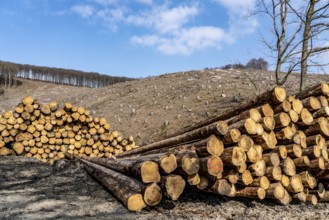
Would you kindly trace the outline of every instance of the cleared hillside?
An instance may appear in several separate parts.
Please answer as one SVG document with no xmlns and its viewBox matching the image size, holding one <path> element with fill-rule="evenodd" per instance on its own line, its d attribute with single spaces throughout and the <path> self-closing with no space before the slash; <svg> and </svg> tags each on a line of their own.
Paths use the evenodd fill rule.
<svg viewBox="0 0 329 220">
<path fill-rule="evenodd" d="M 0 212 L 0 218 L 13 219 L 39 219 L 52 218 L 107 219 L 111 218 L 120 219 L 193 219 L 260 219 L 329 219 L 329 203 L 319 204 L 315 207 L 308 204 L 291 204 L 286 207 L 270 201 L 259 201 L 247 199 L 230 199 L 217 195 L 206 195 L 196 192 L 188 192 L 175 203 L 166 198 L 158 207 L 137 214 L 129 212 L 77 164 L 73 161 L 60 160 L 54 167 L 31 158 L 19 157 L 5 157 L 0 160 Z M 86 107 L 95 115 L 105 116 L 112 125 L 113 129 L 123 131 L 125 135 L 134 135 L 139 143 L 162 139 L 210 116 L 221 112 L 230 107 L 238 105 L 244 101 L 253 97 L 258 93 L 274 86 L 274 76 L 270 73 L 247 73 L 243 71 L 232 71 L 211 70 L 207 71 L 195 71 L 180 73 L 168 74 L 157 77 L 122 83 L 99 89 L 94 89 L 59 85 L 35 81 L 23 80 L 22 86 L 6 90 L 4 95 L 0 95 L 0 110 L 11 110 L 25 95 L 31 95 L 45 103 L 55 100 L 62 104 L 68 101 Z M 298 90 L 298 76 L 292 76 L 285 86 L 289 94 Z M 322 75 L 310 75 L 307 82 L 311 85 L 321 81 L 328 81 L 328 76 Z"/>
</svg>

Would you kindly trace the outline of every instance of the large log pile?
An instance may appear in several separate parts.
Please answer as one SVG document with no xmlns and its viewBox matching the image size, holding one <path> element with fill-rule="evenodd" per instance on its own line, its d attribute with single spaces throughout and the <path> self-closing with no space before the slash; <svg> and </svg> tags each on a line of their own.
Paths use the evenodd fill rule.
<svg viewBox="0 0 329 220">
<path fill-rule="evenodd" d="M 45 162 L 52 163 L 57 160 L 65 157 L 64 153 L 67 152 L 71 154 L 85 156 L 102 158 L 103 157 L 111 157 L 124 151 L 130 150 L 137 147 L 132 136 L 124 139 L 118 131 L 110 131 L 110 125 L 105 118 L 95 117 L 91 116 L 89 111 L 84 108 L 67 103 L 61 109 L 57 102 L 51 102 L 48 104 L 42 104 L 30 96 L 26 96 L 15 108 L 15 110 L 10 112 L 4 112 L 0 117 L 0 155 L 23 155 L 36 158 Z"/>
<path fill-rule="evenodd" d="M 293 201 L 303 202 L 313 204 L 329 201 L 329 160 L 328 155 L 329 123 L 328 119 L 329 113 L 328 101 L 329 87 L 327 83 L 322 83 L 293 96 L 287 96 L 284 88 L 278 87 L 264 93 L 252 100 L 213 118 L 193 127 L 185 132 L 166 139 L 119 154 L 114 158 L 104 158 L 78 157 L 88 172 L 106 186 L 129 210 L 138 211 L 147 206 L 157 205 L 161 200 L 162 194 L 176 201 L 187 186 L 208 193 L 213 193 L 230 197 L 247 197 L 261 200 L 270 199 L 286 205 Z"/>
</svg>

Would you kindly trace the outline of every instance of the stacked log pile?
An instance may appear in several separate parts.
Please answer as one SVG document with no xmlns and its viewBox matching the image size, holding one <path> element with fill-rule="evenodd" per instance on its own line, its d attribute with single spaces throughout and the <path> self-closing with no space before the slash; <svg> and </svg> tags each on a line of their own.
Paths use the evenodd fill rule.
<svg viewBox="0 0 329 220">
<path fill-rule="evenodd" d="M 4 112 L 0 117 L 0 155 L 23 155 L 36 158 L 45 162 L 52 163 L 57 160 L 65 157 L 64 153 L 67 152 L 76 155 L 95 157 L 111 157 L 124 151 L 130 150 L 137 147 L 132 136 L 128 138 L 123 138 L 118 131 L 110 131 L 110 125 L 105 118 L 96 117 L 92 117 L 89 111 L 82 107 L 75 106 L 70 103 L 66 103 L 63 108 L 60 108 L 57 102 L 51 102 L 48 104 L 42 104 L 28 95 L 16 106 L 14 111 L 10 112 Z"/>
<path fill-rule="evenodd" d="M 119 154 L 114 158 L 93 158 L 89 157 L 79 158 L 89 173 L 98 179 L 130 210 L 138 211 L 147 206 L 157 205 L 161 200 L 162 194 L 176 201 L 187 186 L 208 193 L 214 193 L 230 197 L 247 197 L 261 200 L 270 199 L 286 205 L 293 201 L 303 202 L 313 204 L 329 201 L 329 160 L 328 155 L 329 123 L 328 119 L 329 113 L 328 99 L 329 93 L 329 87 L 327 83 L 322 83 L 293 96 L 286 96 L 285 90 L 281 87 L 276 87 L 272 90 L 264 93 L 252 100 L 193 127 L 184 133 Z"/>
</svg>

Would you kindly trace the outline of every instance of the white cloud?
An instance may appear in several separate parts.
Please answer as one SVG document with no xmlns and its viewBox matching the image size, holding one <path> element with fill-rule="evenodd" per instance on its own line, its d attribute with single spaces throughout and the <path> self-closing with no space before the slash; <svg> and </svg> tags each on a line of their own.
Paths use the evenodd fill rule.
<svg viewBox="0 0 329 220">
<path fill-rule="evenodd" d="M 131 39 L 132 43 L 137 45 L 150 46 L 154 46 L 159 51 L 166 54 L 182 54 L 187 55 L 191 54 L 197 50 L 205 49 L 211 47 L 219 48 L 219 44 L 223 39 L 224 35 L 224 31 L 219 28 L 207 26 L 201 26 L 199 27 L 195 27 L 183 29 L 171 36 L 148 35 L 144 36 L 135 36 Z"/>
<path fill-rule="evenodd" d="M 256 0 L 214 0 L 214 1 L 228 9 L 228 11 L 230 28 L 227 34 L 227 39 L 225 39 L 229 42 L 233 42 L 235 41 L 237 37 L 242 36 L 246 34 L 251 33 L 255 31 L 258 25 L 258 23 L 255 16 L 248 16 L 248 14 L 256 8 Z"/>
<path fill-rule="evenodd" d="M 172 8 L 169 8 L 165 5 L 161 6 L 157 6 L 150 11 L 141 13 L 138 15 L 132 15 L 128 16 L 126 21 L 131 24 L 139 26 L 142 26 L 155 29 L 157 32 L 162 34 L 172 32 L 178 31 L 180 29 L 189 22 L 194 17 L 198 15 L 200 11 L 196 5 L 186 6 L 180 6 Z"/>
<path fill-rule="evenodd" d="M 76 5 L 71 8 L 71 11 L 85 18 L 92 16 L 94 13 L 94 8 L 92 6 L 88 5 Z"/>
<path fill-rule="evenodd" d="M 118 0 L 95 0 L 95 2 L 104 6 L 108 6 L 118 2 Z"/>
</svg>

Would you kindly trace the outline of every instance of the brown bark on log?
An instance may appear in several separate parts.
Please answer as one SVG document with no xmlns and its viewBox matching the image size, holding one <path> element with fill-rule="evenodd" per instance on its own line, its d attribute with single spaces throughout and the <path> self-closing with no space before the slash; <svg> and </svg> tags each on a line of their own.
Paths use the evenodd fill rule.
<svg viewBox="0 0 329 220">
<path fill-rule="evenodd" d="M 271 186 L 266 190 L 266 198 L 275 199 L 279 199 L 279 200 L 284 198 L 285 192 L 285 190 L 281 183 L 273 183 L 269 185 Z"/>
<path fill-rule="evenodd" d="M 241 132 L 237 129 L 232 129 L 230 130 L 229 130 L 227 134 L 222 138 L 222 142 L 226 145 L 235 144 L 239 142 L 241 136 Z"/>
<path fill-rule="evenodd" d="M 280 158 L 278 153 L 270 152 L 272 153 L 263 154 L 262 157 L 265 162 L 266 165 L 269 166 L 279 166 L 280 164 Z"/>
<path fill-rule="evenodd" d="M 309 97 L 302 100 L 304 108 L 306 108 L 311 112 L 313 112 L 321 108 L 321 104 L 319 100 L 316 98 L 312 96 Z"/>
<path fill-rule="evenodd" d="M 322 117 L 329 117 L 329 107 L 327 106 L 325 107 L 324 107 L 320 109 L 313 113 L 313 118 L 316 119 Z"/>
<path fill-rule="evenodd" d="M 246 161 L 246 154 L 241 147 L 231 147 L 230 148 L 226 148 L 223 153 L 220 157 L 223 163 L 223 164 L 227 165 L 226 164 L 230 165 L 239 166 L 245 163 Z"/>
<path fill-rule="evenodd" d="M 249 166 L 249 168 L 252 172 L 253 170 L 253 174 L 259 177 L 264 175 L 266 171 L 266 165 L 264 160 L 260 160 L 255 163 Z"/>
<path fill-rule="evenodd" d="M 329 126 L 328 119 L 323 117 L 319 117 L 316 122 L 309 126 L 304 132 L 307 136 L 315 135 L 316 134 L 320 134 L 326 137 L 329 137 Z"/>
<path fill-rule="evenodd" d="M 189 184 L 190 185 L 194 186 L 199 184 L 201 180 L 199 175 L 197 172 L 196 174 L 190 175 L 188 175 L 187 180 Z"/>
<path fill-rule="evenodd" d="M 275 115 L 274 114 L 275 128 L 285 127 L 289 125 L 291 121 L 290 117 L 287 113 L 283 112 L 279 113 Z"/>
<path fill-rule="evenodd" d="M 141 179 L 143 183 L 150 183 L 154 182 L 156 183 L 160 181 L 160 175 L 158 167 L 158 164 L 152 161 L 140 161 L 136 159 L 124 159 L 102 158 L 97 158 L 86 157 L 84 160 L 112 169 L 135 177 Z"/>
<path fill-rule="evenodd" d="M 252 187 L 260 187 L 264 189 L 265 190 L 267 190 L 269 188 L 270 184 L 270 183 L 269 179 L 265 176 L 260 176 L 262 177 L 255 178 L 251 184 L 249 185 Z"/>
<path fill-rule="evenodd" d="M 321 151 L 319 146 L 317 145 L 313 145 L 315 146 L 311 146 L 304 149 L 302 149 L 302 155 L 306 156 L 310 159 L 315 159 L 320 157 L 321 155 Z"/>
<path fill-rule="evenodd" d="M 287 145 L 285 146 L 287 150 L 287 155 L 291 158 L 300 158 L 302 155 L 302 149 L 300 145 L 296 144 L 289 144 L 291 145 Z"/>
<path fill-rule="evenodd" d="M 197 183 L 197 188 L 201 190 L 203 190 L 207 188 L 209 184 L 209 182 L 208 178 L 204 177 L 205 176 L 200 176 L 200 181 L 198 185 Z"/>
<path fill-rule="evenodd" d="M 312 189 L 316 187 L 317 185 L 317 181 L 315 177 L 311 175 L 308 171 L 304 171 L 299 174 L 301 178 L 302 182 L 303 185 L 308 187 Z"/>
<path fill-rule="evenodd" d="M 192 175 L 198 173 L 200 167 L 199 164 L 199 159 L 194 151 L 183 151 L 182 152 L 178 152 L 176 155 L 178 168 L 176 171 L 180 174 L 185 173 L 188 175 Z"/>
<path fill-rule="evenodd" d="M 185 188 L 186 183 L 184 179 L 179 175 L 170 175 L 166 176 L 162 176 L 160 182 L 162 187 L 160 187 L 164 190 L 165 194 L 171 198 L 171 200 L 176 201 L 180 196 L 183 192 Z"/>
<path fill-rule="evenodd" d="M 238 143 L 238 146 L 246 152 L 250 150 L 248 149 L 252 148 L 250 147 L 254 145 L 254 142 L 252 138 L 247 135 L 242 135 Z"/>
<path fill-rule="evenodd" d="M 310 113 L 308 109 L 304 108 L 303 108 L 300 115 L 299 120 L 299 121 L 294 124 L 298 125 L 299 127 L 303 127 L 311 125 L 313 121 L 313 117 L 311 113 Z"/>
<path fill-rule="evenodd" d="M 309 166 L 310 161 L 308 157 L 306 156 L 302 156 L 302 157 L 294 159 L 293 161 L 296 167 L 300 168 L 300 167 L 304 168 Z"/>
<path fill-rule="evenodd" d="M 312 146 L 317 145 L 321 148 L 319 149 L 323 149 L 326 143 L 325 144 L 325 139 L 322 135 L 318 134 L 317 135 L 309 136 L 306 137 L 306 142 L 307 146 Z"/>
<path fill-rule="evenodd" d="M 146 205 L 143 200 L 142 192 L 145 187 L 139 182 L 137 180 L 124 175 L 118 172 L 112 171 L 96 164 L 94 164 L 84 160 L 83 159 L 84 167 L 88 173 L 97 179 L 120 201 L 131 211 L 136 211 L 138 212 L 147 206 Z M 125 184 L 122 184 L 121 179 L 125 179 Z"/>
<path fill-rule="evenodd" d="M 172 146 L 180 144 L 180 145 L 192 140 L 196 140 L 210 136 L 212 134 L 214 134 L 222 136 L 226 134 L 228 130 L 228 128 L 226 123 L 222 121 L 221 121 L 190 131 L 185 133 L 174 137 L 163 140 L 147 145 L 119 154 L 117 157 L 122 157 L 145 152 L 166 147 L 168 146 Z"/>
<path fill-rule="evenodd" d="M 285 100 L 274 109 L 274 113 L 277 114 L 283 112 L 284 112 L 288 113 L 292 108 L 292 107 L 289 101 Z"/>
<path fill-rule="evenodd" d="M 304 99 L 308 97 L 313 96 L 315 97 L 323 95 L 328 97 L 329 91 L 329 87 L 327 83 L 325 82 L 320 83 L 322 84 L 318 84 L 314 86 L 308 88 L 297 94 L 296 94 L 295 98 L 302 99 Z"/>
<path fill-rule="evenodd" d="M 281 161 L 280 164 L 281 168 L 286 175 L 290 176 L 294 176 L 296 173 L 296 168 L 293 160 L 289 157 L 287 157 L 287 158 Z"/>
<path fill-rule="evenodd" d="M 329 104 L 327 98 L 328 97 L 322 96 L 318 96 L 317 98 L 320 102 L 322 107 L 326 107 L 329 106 Z"/>
<path fill-rule="evenodd" d="M 230 125 L 240 121 L 245 120 L 249 118 L 253 119 L 256 122 L 258 122 L 261 118 L 262 117 L 258 110 L 256 109 L 251 109 L 246 111 L 245 111 L 238 115 L 227 120 L 226 121 L 228 125 Z"/>
<path fill-rule="evenodd" d="M 290 180 L 290 185 L 287 187 L 286 187 L 289 192 L 296 193 L 303 192 L 304 188 L 304 186 L 302 182 L 302 179 L 299 174 L 295 174 L 297 175 L 292 176 Z"/>
<path fill-rule="evenodd" d="M 207 176 L 217 177 L 218 176 L 222 173 L 224 168 L 222 160 L 217 156 L 211 155 L 213 156 L 211 156 L 204 158 L 200 158 L 199 161 L 200 167 L 199 171 L 202 175 Z"/>
<path fill-rule="evenodd" d="M 240 197 L 258 199 L 263 200 L 266 196 L 266 192 L 263 188 L 259 187 L 245 187 L 245 188 L 237 190 L 235 194 L 236 197 Z"/>
</svg>

